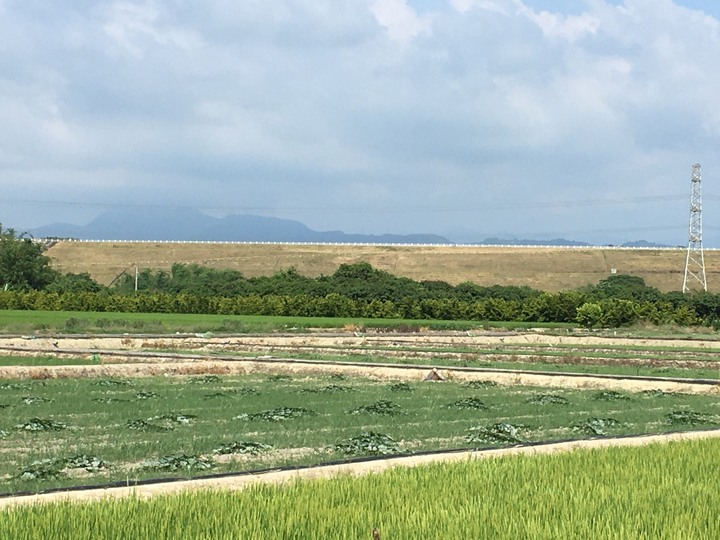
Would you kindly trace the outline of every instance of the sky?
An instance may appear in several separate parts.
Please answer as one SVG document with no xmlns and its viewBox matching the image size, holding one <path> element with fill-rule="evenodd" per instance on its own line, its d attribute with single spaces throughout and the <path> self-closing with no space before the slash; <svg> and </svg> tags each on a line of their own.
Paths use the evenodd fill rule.
<svg viewBox="0 0 720 540">
<path fill-rule="evenodd" d="M 314 229 L 370 234 L 436 233 L 460 243 L 495 236 L 537 239 L 564 238 L 602 244 L 616 244 L 640 239 L 672 245 L 688 245 L 691 165 L 702 164 L 703 244 L 720 248 L 720 2 L 709 0 L 208 0 L 65 0 L 0 0 L 0 224 L 22 230 L 56 222 L 84 224 L 109 208 L 193 208 L 218 217 L 230 214 L 253 214 L 298 220 Z"/>
</svg>

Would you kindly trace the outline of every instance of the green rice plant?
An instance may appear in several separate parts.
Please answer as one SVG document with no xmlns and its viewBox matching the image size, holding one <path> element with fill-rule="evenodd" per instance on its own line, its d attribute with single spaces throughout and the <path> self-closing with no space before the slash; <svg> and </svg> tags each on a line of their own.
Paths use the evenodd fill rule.
<svg viewBox="0 0 720 540">
<path fill-rule="evenodd" d="M 567 405 L 570 403 L 568 399 L 562 396 L 555 394 L 537 394 L 526 399 L 526 403 L 529 403 L 539 405 Z"/>
<path fill-rule="evenodd" d="M 577 423 L 572 426 L 572 430 L 594 436 L 604 436 L 608 434 L 608 430 L 615 428 L 621 425 L 620 422 L 612 418 L 596 418 L 594 417 Z"/>
<path fill-rule="evenodd" d="M 381 400 L 368 405 L 364 405 L 347 412 L 350 414 L 368 414 L 388 416 L 394 416 L 402 412 L 402 408 L 398 405 L 388 400 Z"/>
<path fill-rule="evenodd" d="M 234 419 L 253 421 L 260 420 L 274 422 L 315 415 L 315 411 L 300 407 L 282 407 L 250 414 L 246 413 L 234 417 Z"/>
<path fill-rule="evenodd" d="M 68 425 L 62 422 L 51 420 L 37 418 L 33 418 L 23 423 L 15 425 L 16 430 L 28 432 L 33 432 L 56 431 L 67 429 Z"/>
<path fill-rule="evenodd" d="M 329 374 L 329 379 L 331 380 L 340 381 L 344 381 L 348 379 L 347 375 L 340 373 L 334 373 L 330 375 Z"/>
<path fill-rule="evenodd" d="M 147 499 L 136 496 L 121 500 L 109 499 L 84 503 L 60 502 L 11 507 L 0 510 L 0 535 L 4 538 L 28 540 L 91 538 L 97 540 L 128 538 L 139 540 L 167 540 L 179 538 L 248 538 L 308 540 L 323 539 L 372 539 L 372 529 L 376 527 L 382 540 L 440 539 L 444 540 L 589 539 L 720 539 L 720 520 L 716 519 L 720 501 L 720 482 L 712 472 L 720 451 L 720 440 L 704 440 L 533 456 L 513 456 L 435 464 L 411 468 L 396 467 L 382 473 L 363 476 L 344 475 L 330 478 L 257 485 L 238 491 L 190 491 Z"/>
<path fill-rule="evenodd" d="M 250 441 L 235 441 L 230 443 L 225 443 L 213 449 L 212 453 L 217 455 L 232 454 L 246 454 L 257 455 L 272 450 L 272 445 Z"/>
<path fill-rule="evenodd" d="M 395 440 L 388 435 L 371 431 L 367 431 L 331 446 L 331 450 L 338 451 L 348 455 L 385 455 L 397 453 L 399 448 Z"/>
<path fill-rule="evenodd" d="M 515 425 L 507 423 L 496 423 L 486 426 L 478 426 L 468 429 L 469 433 L 465 438 L 466 442 L 473 444 L 508 444 L 506 443 L 517 444 L 524 442 L 521 436 L 522 432 L 526 427 L 522 425 Z"/>
<path fill-rule="evenodd" d="M 171 472 L 178 471 L 190 471 L 207 470 L 212 469 L 215 465 L 212 459 L 201 455 L 195 455 L 178 454 L 145 461 L 138 467 L 143 470 Z"/>
<path fill-rule="evenodd" d="M 489 408 L 483 401 L 478 398 L 474 397 L 468 397 L 456 401 L 447 405 L 448 408 L 468 409 L 473 410 L 489 410 Z"/>
<path fill-rule="evenodd" d="M 718 424 L 718 416 L 707 413 L 702 413 L 690 410 L 675 410 L 666 414 L 666 420 L 671 425 L 689 425 L 693 426 L 702 425 L 714 425 Z"/>
</svg>

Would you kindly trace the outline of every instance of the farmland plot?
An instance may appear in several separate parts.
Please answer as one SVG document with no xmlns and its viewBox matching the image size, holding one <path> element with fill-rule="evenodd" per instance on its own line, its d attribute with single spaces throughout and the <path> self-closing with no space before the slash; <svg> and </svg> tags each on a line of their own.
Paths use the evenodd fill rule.
<svg viewBox="0 0 720 540">
<path fill-rule="evenodd" d="M 117 482 L 132 483 L 146 478 L 188 476 L 291 465 L 312 464 L 351 457 L 449 449 L 506 446 L 526 442 L 710 428 L 720 423 L 718 398 L 653 391 L 635 394 L 593 390 L 546 390 L 541 388 L 496 386 L 478 380 L 471 384 L 448 382 L 380 382 L 367 379 L 347 379 L 339 375 L 300 377 L 256 375 L 228 376 L 209 375 L 194 377 L 161 377 L 133 379 L 81 379 L 0 381 L 0 454 L 0 493 L 46 490 L 51 487 Z"/>
<path fill-rule="evenodd" d="M 0 537 L 17 539 L 74 538 L 115 539 L 235 538 L 302 539 L 329 538 L 372 538 L 371 529 L 376 526 L 383 539 L 443 538 L 448 540 L 537 538 L 542 539 L 692 538 L 719 538 L 720 524 L 715 512 L 720 504 L 720 482 L 715 472 L 720 464 L 720 441 L 716 439 L 658 444 L 637 448 L 616 448 L 549 455 L 517 456 L 429 465 L 410 469 L 398 468 L 379 474 L 360 477 L 342 476 L 326 480 L 298 481 L 280 485 L 257 485 L 241 491 L 194 491 L 144 500 L 138 497 L 89 503 L 52 503 L 0 510 Z"/>
</svg>

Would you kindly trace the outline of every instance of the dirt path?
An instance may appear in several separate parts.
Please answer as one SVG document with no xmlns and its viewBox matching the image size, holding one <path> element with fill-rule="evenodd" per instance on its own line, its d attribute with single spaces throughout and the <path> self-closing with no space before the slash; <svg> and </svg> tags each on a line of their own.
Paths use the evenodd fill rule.
<svg viewBox="0 0 720 540">
<path fill-rule="evenodd" d="M 34 367 L 26 366 L 10 366 L 0 367 L 0 379 L 41 379 L 98 377 L 121 378 L 214 374 L 239 375 L 254 373 L 309 375 L 343 374 L 349 377 L 359 377 L 381 380 L 421 381 L 430 373 L 431 367 L 375 365 L 353 365 L 306 360 L 289 360 L 261 359 L 205 360 L 200 357 L 187 357 L 182 361 L 170 356 L 162 360 L 155 357 L 140 362 L 133 356 L 111 358 L 114 363 L 95 365 L 79 365 Z M 551 373 L 507 372 L 458 369 L 440 369 L 439 374 L 446 380 L 458 382 L 485 380 L 505 385 L 515 385 L 586 389 L 607 389 L 631 392 L 651 390 L 697 394 L 720 394 L 720 384 L 697 384 L 690 381 L 686 382 L 634 379 L 616 379 L 587 375 L 571 376 Z"/>
<path fill-rule="evenodd" d="M 0 346 L 9 346 L 32 350 L 59 348 L 66 349 L 165 349 L 242 350 L 253 347 L 267 350 L 276 347 L 392 347 L 433 345 L 444 346 L 500 347 L 504 345 L 579 346 L 585 347 L 624 346 L 716 349 L 720 352 L 720 340 L 658 339 L 576 335 L 572 334 L 560 335 L 529 331 L 525 332 L 430 332 L 407 334 L 392 334 L 355 332 L 343 333 L 272 334 L 266 335 L 214 336 L 210 334 L 150 336 L 0 336 Z"/>
<path fill-rule="evenodd" d="M 64 501 L 77 502 L 85 502 L 132 497 L 145 499 L 161 495 L 166 495 L 198 490 L 240 490 L 259 483 L 280 484 L 302 479 L 331 478 L 340 475 L 353 475 L 357 476 L 378 473 L 396 467 L 412 467 L 431 463 L 463 461 L 473 459 L 485 459 L 503 456 L 551 454 L 559 452 L 578 451 L 623 446 L 639 446 L 658 443 L 720 437 L 720 430 L 691 432 L 614 439 L 588 440 L 523 447 L 405 457 L 390 459 L 381 459 L 368 462 L 323 466 L 291 471 L 277 471 L 260 474 L 209 479 L 169 482 L 157 484 L 53 493 L 4 498 L 0 499 L 0 509 L 30 504 L 46 504 Z"/>
</svg>

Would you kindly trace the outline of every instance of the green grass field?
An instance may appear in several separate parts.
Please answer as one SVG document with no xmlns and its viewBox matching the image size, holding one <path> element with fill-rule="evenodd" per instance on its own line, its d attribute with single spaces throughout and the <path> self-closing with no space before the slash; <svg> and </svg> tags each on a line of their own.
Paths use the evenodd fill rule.
<svg viewBox="0 0 720 540">
<path fill-rule="evenodd" d="M 148 539 L 252 538 L 265 540 L 360 539 L 372 539 L 371 529 L 377 527 L 383 540 L 441 539 L 446 540 L 523 539 L 673 539 L 702 540 L 720 537 L 720 521 L 716 515 L 720 504 L 720 481 L 716 473 L 720 464 L 720 443 L 717 439 L 536 456 L 520 456 L 391 470 L 377 475 L 296 482 L 280 486 L 260 485 L 238 492 L 194 492 L 149 499 L 109 500 L 92 503 L 66 503 L 20 507 L 0 512 L 0 537 L 27 540 L 91 538 L 101 540 L 121 538 Z"/>
<path fill-rule="evenodd" d="M 419 329 L 442 330 L 472 330 L 486 328 L 511 329 L 527 327 L 527 323 L 472 321 L 445 321 L 423 320 L 344 318 L 253 316 L 147 313 L 111 313 L 89 312 L 0 310 L 0 333 L 45 334 L 60 333 L 104 333 L 115 334 L 128 332 L 135 333 L 213 332 L 222 333 L 301 332 L 316 328 L 322 329 L 363 328 L 384 328 L 398 330 L 415 331 Z M 533 327 L 556 328 L 573 328 L 571 324 L 553 323 L 533 323 Z"/>
<path fill-rule="evenodd" d="M 167 476 L 179 476 L 296 464 L 313 464 L 345 457 L 374 453 L 355 438 L 368 431 L 391 437 L 398 445 L 389 451 L 400 452 L 496 446 L 526 442 L 609 435 L 652 433 L 713 426 L 720 422 L 720 404 L 714 396 L 679 395 L 657 392 L 626 394 L 607 392 L 475 385 L 471 386 L 453 382 L 397 384 L 360 379 L 351 381 L 338 376 L 298 376 L 291 378 L 252 375 L 228 377 L 159 377 L 119 381 L 103 379 L 73 379 L 0 381 L 0 453 L 0 492 L 36 491 L 51 487 Z M 165 470 L 151 470 L 149 460 L 181 455 L 210 460 L 213 466 L 186 459 Z M 257 443 L 273 447 L 254 456 L 244 443 Z M 217 455 L 214 450 L 233 443 L 240 443 L 233 454 Z M 273 421 L 267 417 L 296 412 L 299 417 Z M 349 452 L 333 446 L 347 444 L 353 449 Z"/>
</svg>

